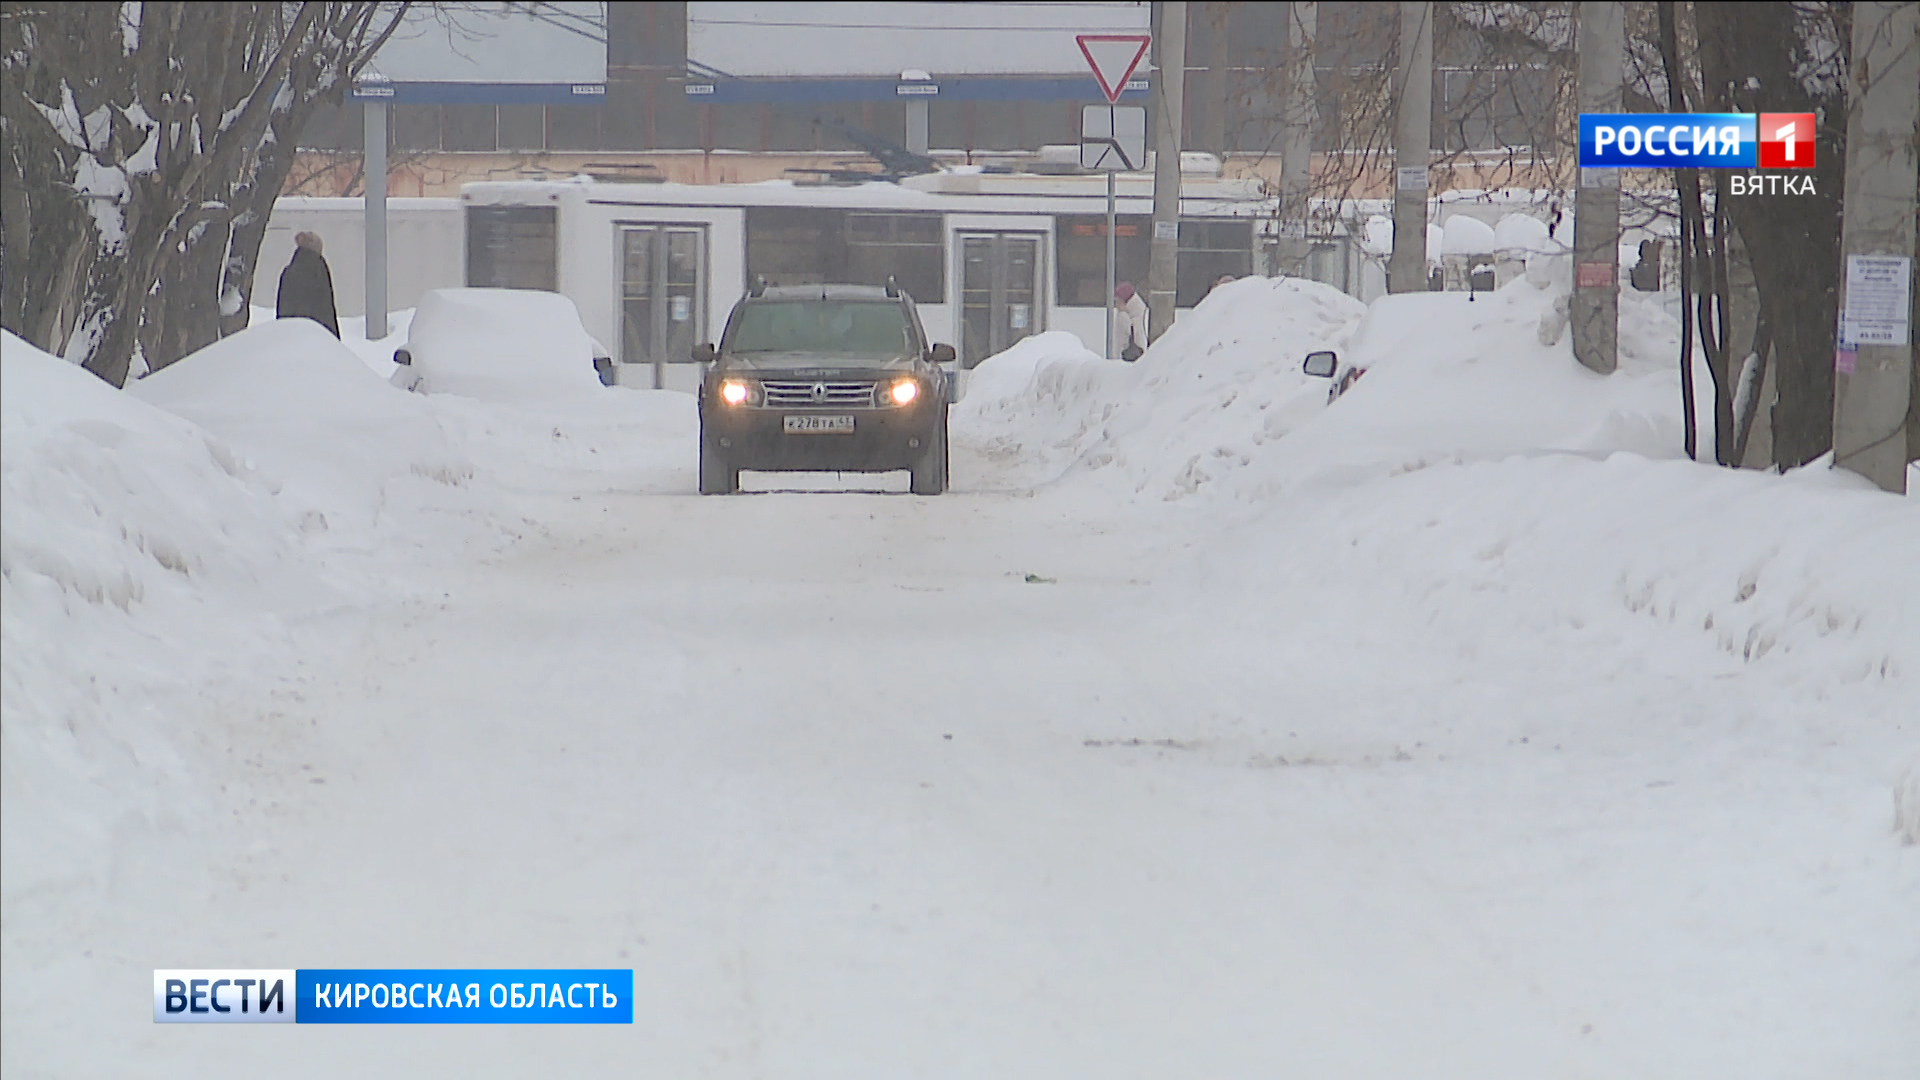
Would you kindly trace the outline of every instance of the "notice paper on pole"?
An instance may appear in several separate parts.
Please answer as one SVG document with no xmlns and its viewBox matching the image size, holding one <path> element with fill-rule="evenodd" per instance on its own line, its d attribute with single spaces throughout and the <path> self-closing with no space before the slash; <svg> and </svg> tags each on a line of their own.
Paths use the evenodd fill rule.
<svg viewBox="0 0 1920 1080">
<path fill-rule="evenodd" d="M 1152 38 L 1146 34 L 1082 34 L 1075 38 L 1109 104 L 1116 104 L 1134 72 L 1146 54 Z"/>
<path fill-rule="evenodd" d="M 1843 345 L 1906 346 L 1911 340 L 1909 320 L 1912 258 L 1903 256 L 1847 255 L 1846 291 L 1841 323 Z"/>
<path fill-rule="evenodd" d="M 1146 157 L 1146 109 L 1141 106 L 1084 105 L 1082 116 L 1082 131 L 1080 147 L 1080 164 L 1082 168 L 1111 172 L 1136 171 L 1144 168 Z"/>
</svg>

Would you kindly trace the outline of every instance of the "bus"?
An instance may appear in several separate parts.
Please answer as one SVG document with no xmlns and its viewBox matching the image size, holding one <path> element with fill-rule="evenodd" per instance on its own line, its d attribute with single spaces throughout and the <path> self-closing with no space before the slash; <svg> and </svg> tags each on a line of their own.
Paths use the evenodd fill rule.
<svg viewBox="0 0 1920 1080">
<path fill-rule="evenodd" d="M 823 283 L 886 284 L 890 278 L 913 298 L 933 340 L 953 344 L 967 369 L 1029 335 L 1051 330 L 1071 331 L 1096 354 L 1106 349 L 1106 182 L 1104 176 L 1005 172 L 963 167 L 894 182 L 775 181 L 747 184 L 689 185 L 589 178 L 473 182 L 462 186 L 467 286 L 546 289 L 572 298 L 588 331 L 610 349 L 622 384 L 691 391 L 700 381 L 694 346 L 718 340 L 732 306 L 757 278 L 781 287 Z M 1193 307 L 1220 276 L 1266 272 L 1276 202 L 1253 180 L 1223 179 L 1213 170 L 1182 178 L 1176 307 Z M 1134 283 L 1144 293 L 1151 233 L 1152 175 L 1138 172 L 1117 177 L 1116 280 Z"/>
</svg>

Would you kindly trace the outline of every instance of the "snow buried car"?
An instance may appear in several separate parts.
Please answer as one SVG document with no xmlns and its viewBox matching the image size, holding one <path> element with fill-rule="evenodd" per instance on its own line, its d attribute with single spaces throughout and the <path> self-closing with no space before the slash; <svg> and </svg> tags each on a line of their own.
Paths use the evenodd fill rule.
<svg viewBox="0 0 1920 1080">
<path fill-rule="evenodd" d="M 1336 400 L 1350 389 L 1365 373 L 1366 369 L 1349 360 L 1343 360 L 1334 350 L 1323 350 L 1307 353 L 1301 369 L 1309 377 L 1326 378 L 1331 381 L 1328 396 L 1329 403 Z"/>
<path fill-rule="evenodd" d="M 826 285 L 754 288 L 731 312 L 720 344 L 697 346 L 693 356 L 708 365 L 697 393 L 700 422 L 699 489 L 703 495 L 737 492 L 741 471 L 911 472 L 911 492 L 922 495 L 943 494 L 948 484 L 948 418 L 955 353 L 950 345 L 930 345 L 911 297 L 892 286 Z"/>
<path fill-rule="evenodd" d="M 605 349 L 584 329 L 573 301 L 558 293 L 533 289 L 447 288 L 428 291 L 422 298 L 408 330 L 408 342 L 393 355 L 396 367 L 389 380 L 394 386 L 423 393 L 449 393 L 484 400 L 513 403 L 529 400 L 549 400 L 591 394 L 614 382 L 613 365 Z"/>
</svg>

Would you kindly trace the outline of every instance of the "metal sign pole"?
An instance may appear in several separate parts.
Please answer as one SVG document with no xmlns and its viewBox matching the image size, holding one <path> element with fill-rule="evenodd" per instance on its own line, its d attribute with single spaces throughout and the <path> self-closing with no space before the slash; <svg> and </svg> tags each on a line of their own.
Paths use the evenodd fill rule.
<svg viewBox="0 0 1920 1080">
<path fill-rule="evenodd" d="M 1106 174 L 1107 201 L 1106 206 L 1106 313 L 1105 358 L 1115 359 L 1114 325 L 1115 321 L 1116 257 L 1115 223 L 1116 219 L 1116 173 L 1110 170 Z"/>
<path fill-rule="evenodd" d="M 366 305 L 364 334 L 370 340 L 378 340 L 387 336 L 389 326 L 388 311 L 387 177 L 388 103 L 384 100 L 368 100 L 364 106 L 365 145 L 364 194 L 365 240 L 364 244 Z"/>
<path fill-rule="evenodd" d="M 1107 101 L 1103 116 L 1101 106 L 1089 105 L 1082 109 L 1081 167 L 1107 171 L 1106 243 L 1105 358 L 1115 359 L 1116 219 L 1116 170 L 1139 168 L 1133 157 L 1144 159 L 1144 110 L 1124 110 L 1116 106 L 1134 72 L 1150 46 L 1151 35 L 1084 34 L 1075 39 Z M 1138 123 L 1138 138 L 1128 131 L 1124 140 L 1120 124 L 1122 112 L 1127 112 L 1130 125 Z M 1128 154 L 1128 144 L 1134 144 L 1132 154 Z"/>
</svg>

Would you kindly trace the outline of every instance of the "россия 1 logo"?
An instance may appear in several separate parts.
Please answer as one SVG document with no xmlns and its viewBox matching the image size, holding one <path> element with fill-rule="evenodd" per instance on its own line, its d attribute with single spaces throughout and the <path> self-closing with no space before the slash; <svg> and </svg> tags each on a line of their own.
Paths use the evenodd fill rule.
<svg viewBox="0 0 1920 1080">
<path fill-rule="evenodd" d="M 1815 167 L 1815 151 L 1814 140 L 1816 121 L 1815 114 L 1775 114 L 1759 114 L 1758 166 L 1764 169 L 1811 169 Z"/>
<path fill-rule="evenodd" d="M 1814 114 L 1583 114 L 1580 118 L 1580 166 L 1587 168 L 1620 168 L 1811 169 L 1815 167 Z"/>
</svg>

